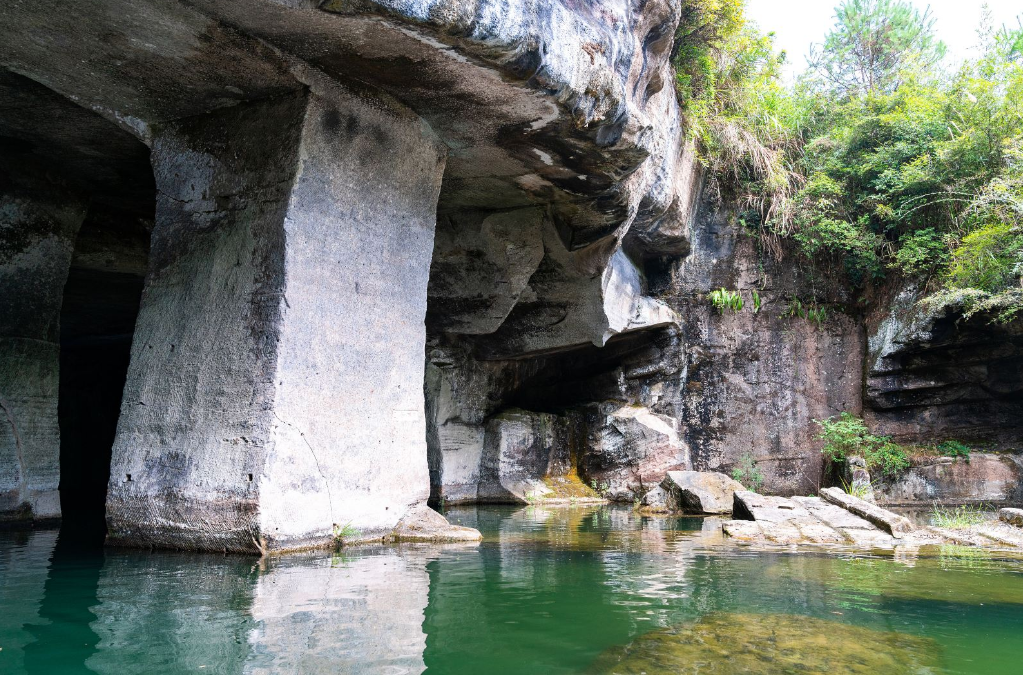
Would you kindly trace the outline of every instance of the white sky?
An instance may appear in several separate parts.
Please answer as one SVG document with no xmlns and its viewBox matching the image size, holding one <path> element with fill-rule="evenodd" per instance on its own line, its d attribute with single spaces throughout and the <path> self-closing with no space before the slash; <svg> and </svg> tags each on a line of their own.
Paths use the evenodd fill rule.
<svg viewBox="0 0 1023 675">
<path fill-rule="evenodd" d="M 789 63 L 786 74 L 790 77 L 806 68 L 806 56 L 812 43 L 820 43 L 834 22 L 834 8 L 841 0 L 748 0 L 747 15 L 755 21 L 764 32 L 776 32 L 776 48 L 787 50 Z M 983 0 L 910 0 L 921 10 L 929 5 L 936 20 L 935 28 L 939 38 L 947 44 L 950 58 L 958 60 L 971 55 L 970 48 L 975 45 Z M 1023 14 L 1023 2 L 1019 0 L 987 0 L 997 25 L 1005 23 L 1017 27 L 1017 16 Z"/>
</svg>

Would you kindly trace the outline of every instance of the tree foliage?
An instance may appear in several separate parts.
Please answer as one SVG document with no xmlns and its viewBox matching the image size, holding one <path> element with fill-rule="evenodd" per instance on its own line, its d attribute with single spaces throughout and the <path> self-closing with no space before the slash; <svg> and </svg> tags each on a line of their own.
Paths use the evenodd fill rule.
<svg viewBox="0 0 1023 675">
<path fill-rule="evenodd" d="M 680 100 L 692 133 L 713 173 L 737 195 L 743 220 L 777 256 L 788 238 L 809 264 L 842 269 L 852 285 L 863 289 L 892 275 L 918 279 L 931 293 L 928 303 L 958 305 L 968 315 L 982 310 L 1005 322 L 1023 309 L 1023 28 L 994 27 L 988 18 L 978 32 L 977 56 L 951 70 L 941 58 L 945 48 L 934 37 L 934 18 L 902 0 L 844 0 L 836 10 L 836 23 L 808 71 L 791 86 L 782 86 L 777 75 L 785 56 L 775 52 L 771 35 L 763 35 L 744 19 L 740 0 L 696 0 L 684 16 L 675 53 Z"/>
<path fill-rule="evenodd" d="M 932 67 L 944 56 L 945 47 L 934 35 L 934 19 L 928 8 L 922 13 L 905 0 L 845 0 L 836 9 L 836 23 L 821 45 L 815 48 L 811 57 L 811 67 L 818 76 L 839 95 L 846 96 L 891 93 L 897 89 L 903 76 L 911 65 L 924 69 Z"/>
</svg>

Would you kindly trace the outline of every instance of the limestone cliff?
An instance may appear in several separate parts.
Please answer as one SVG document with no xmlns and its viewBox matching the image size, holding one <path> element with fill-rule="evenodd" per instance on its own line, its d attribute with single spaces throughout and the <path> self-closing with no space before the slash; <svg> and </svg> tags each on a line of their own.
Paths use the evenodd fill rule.
<svg viewBox="0 0 1023 675">
<path fill-rule="evenodd" d="M 110 540 L 127 544 L 257 552 L 327 544 L 341 530 L 381 539 L 431 495 L 434 501 L 524 500 L 541 486 L 562 479 L 620 501 L 638 499 L 671 469 L 731 469 L 749 457 L 763 470 L 768 491 L 803 493 L 816 489 L 822 469 L 811 420 L 844 411 L 863 412 L 885 432 L 918 437 L 971 428 L 1007 448 L 1019 443 L 1019 330 L 992 331 L 975 321 L 962 330 L 950 315 L 917 329 L 857 306 L 839 282 L 760 250 L 696 159 L 677 105 L 669 56 L 684 0 L 344 0 L 82 0 L 57 6 L 10 2 L 0 9 L 0 310 L 0 518 L 57 518 L 58 477 L 65 515 L 74 514 L 79 492 L 102 502 Z M 717 313 L 706 298 L 718 286 L 761 297 L 758 312 Z M 794 297 L 829 309 L 819 322 L 789 316 Z M 88 381 L 106 367 L 115 372 L 91 391 Z M 87 410 L 116 409 L 120 411 L 91 421 Z"/>
</svg>

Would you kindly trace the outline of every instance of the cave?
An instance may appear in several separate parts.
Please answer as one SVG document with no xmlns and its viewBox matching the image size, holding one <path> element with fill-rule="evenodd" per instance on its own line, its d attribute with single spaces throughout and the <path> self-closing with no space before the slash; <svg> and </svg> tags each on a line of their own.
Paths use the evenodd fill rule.
<svg viewBox="0 0 1023 675">
<path fill-rule="evenodd" d="M 148 227 L 153 215 L 149 213 L 112 208 L 101 202 L 93 202 L 79 232 L 63 296 L 60 318 L 60 367 L 58 416 L 60 431 L 60 495 L 62 518 L 62 538 L 92 545 L 102 544 L 105 533 L 104 512 L 112 449 L 131 352 L 132 337 L 141 297 L 149 246 Z"/>
<path fill-rule="evenodd" d="M 0 71 L 0 148 L 0 190 L 12 225 L 6 241 L 11 263 L 7 271 L 14 290 L 4 302 L 6 353 L 8 363 L 21 364 L 9 370 L 3 391 L 12 410 L 9 426 L 18 433 L 15 439 L 24 511 L 40 522 L 60 522 L 62 540 L 98 547 L 104 540 L 104 508 L 113 442 L 147 264 L 156 195 L 148 147 L 128 132 L 39 83 L 8 71 Z"/>
</svg>

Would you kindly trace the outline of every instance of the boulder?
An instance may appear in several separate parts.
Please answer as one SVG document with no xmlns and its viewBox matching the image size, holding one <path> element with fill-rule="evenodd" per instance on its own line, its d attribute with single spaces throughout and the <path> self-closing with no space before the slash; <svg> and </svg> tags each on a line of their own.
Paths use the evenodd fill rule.
<svg viewBox="0 0 1023 675">
<path fill-rule="evenodd" d="M 721 473 L 692 471 L 669 471 L 660 485 L 666 494 L 668 508 L 674 511 L 705 514 L 723 514 L 732 512 L 735 492 L 745 490 L 741 483 Z"/>
<path fill-rule="evenodd" d="M 394 528 L 391 534 L 391 540 L 395 542 L 428 542 L 432 543 L 447 542 L 479 542 L 483 537 L 477 529 L 449 524 L 445 517 L 425 504 L 420 503 L 412 507 L 398 523 Z"/>
<path fill-rule="evenodd" d="M 1001 521 L 1017 527 L 1023 528 L 1023 509 L 1015 508 L 1004 508 L 999 510 L 998 516 Z"/>
<path fill-rule="evenodd" d="M 846 493 L 839 488 L 833 487 L 821 490 L 821 497 L 826 501 L 841 507 L 854 514 L 867 520 L 889 534 L 896 536 L 912 532 L 915 528 L 910 521 L 904 517 Z"/>
<path fill-rule="evenodd" d="M 650 513 L 668 513 L 672 510 L 669 504 L 669 494 L 661 486 L 657 486 L 645 494 L 641 499 L 640 505 L 642 511 Z"/>
<path fill-rule="evenodd" d="M 679 440 L 676 419 L 655 413 L 643 406 L 610 403 L 589 407 L 586 416 L 587 433 L 586 452 L 580 457 L 580 473 L 611 500 L 631 503 L 637 494 L 641 494 L 644 487 L 658 484 L 667 472 L 688 468 L 690 464 L 687 449 Z"/>
</svg>

